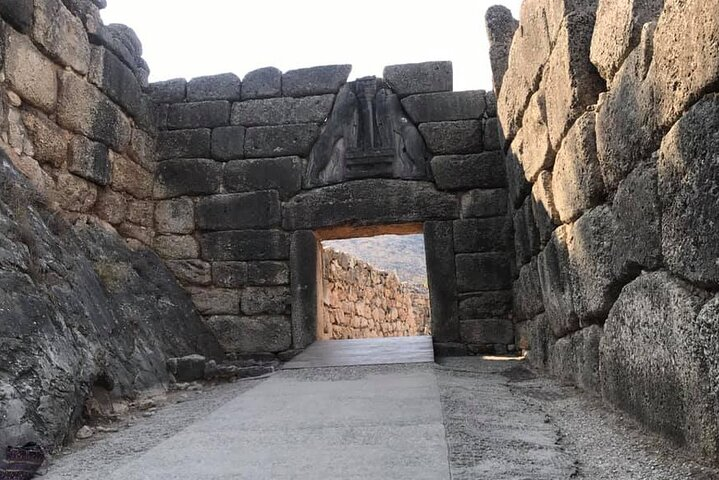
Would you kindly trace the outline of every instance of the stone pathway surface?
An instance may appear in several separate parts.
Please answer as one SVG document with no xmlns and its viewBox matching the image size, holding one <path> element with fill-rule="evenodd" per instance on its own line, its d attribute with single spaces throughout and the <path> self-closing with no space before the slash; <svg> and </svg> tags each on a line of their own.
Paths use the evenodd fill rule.
<svg viewBox="0 0 719 480">
<path fill-rule="evenodd" d="M 67 454 L 55 459 L 44 480 L 115 480 L 166 479 L 171 480 L 310 479 L 545 480 L 575 479 L 662 480 L 687 479 L 706 480 L 719 478 L 718 472 L 695 463 L 675 449 L 578 391 L 532 374 L 520 360 L 468 358 L 440 359 L 439 364 L 429 363 L 313 368 L 284 370 L 268 378 L 212 387 L 159 410 L 152 418 L 137 418 L 130 427 L 74 445 Z"/>
</svg>

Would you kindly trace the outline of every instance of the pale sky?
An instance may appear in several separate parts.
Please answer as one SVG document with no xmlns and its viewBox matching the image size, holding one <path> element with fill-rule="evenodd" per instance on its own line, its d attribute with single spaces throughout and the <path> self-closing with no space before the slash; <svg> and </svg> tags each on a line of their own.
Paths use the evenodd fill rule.
<svg viewBox="0 0 719 480">
<path fill-rule="evenodd" d="M 150 65 L 152 81 L 181 77 L 188 78 L 231 71 L 241 77 L 250 70 L 272 65 L 283 70 L 331 64 L 353 64 L 350 79 L 370 75 L 381 76 L 384 65 L 448 59 L 454 63 L 454 90 L 491 89 L 491 79 L 484 16 L 487 7 L 496 4 L 507 5 L 518 19 L 520 0 L 361 0 L 108 0 L 108 7 L 102 12 L 104 23 L 125 23 L 135 30 L 143 44 L 145 58 Z"/>
</svg>

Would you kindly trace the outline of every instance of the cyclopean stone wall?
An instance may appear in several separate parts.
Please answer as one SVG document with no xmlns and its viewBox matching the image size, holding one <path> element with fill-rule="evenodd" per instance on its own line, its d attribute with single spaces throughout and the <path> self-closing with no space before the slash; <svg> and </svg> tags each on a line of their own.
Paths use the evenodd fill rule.
<svg viewBox="0 0 719 480">
<path fill-rule="evenodd" d="M 715 462 L 719 457 L 719 358 L 717 354 L 719 286 L 719 45 L 719 2 L 714 0 L 616 1 L 606 0 L 555 1 L 524 0 L 518 27 L 505 8 L 493 6 L 487 17 L 492 39 L 496 39 L 495 73 L 506 71 L 498 81 L 498 114 L 507 140 L 505 146 L 517 266 L 514 284 L 514 309 L 520 346 L 528 350 L 532 362 L 634 414 L 642 422 Z M 509 50 L 501 41 L 513 37 Z"/>
<path fill-rule="evenodd" d="M 500 150 L 494 95 L 482 91 L 452 92 L 452 69 L 449 61 L 386 67 L 383 80 L 372 77 L 347 83 L 349 65 L 327 66 L 284 72 L 270 67 L 251 72 L 242 79 L 229 74 L 187 80 L 171 80 L 151 85 L 152 98 L 157 102 L 160 130 L 154 196 L 156 200 L 154 247 L 192 295 L 196 306 L 229 352 L 280 352 L 305 347 L 316 338 L 321 275 L 319 240 L 357 236 L 369 228 L 374 234 L 398 227 L 425 231 L 434 335 L 438 348 L 506 353 L 514 341 L 512 323 L 508 315 L 511 298 L 511 223 L 507 215 L 505 169 Z"/>
<path fill-rule="evenodd" d="M 419 285 L 402 283 L 394 272 L 381 271 L 369 264 L 344 253 L 327 248 L 322 251 L 322 299 L 323 303 L 318 328 L 318 339 L 349 339 L 425 335 L 430 334 L 430 319 L 429 296 L 427 289 Z"/>
</svg>

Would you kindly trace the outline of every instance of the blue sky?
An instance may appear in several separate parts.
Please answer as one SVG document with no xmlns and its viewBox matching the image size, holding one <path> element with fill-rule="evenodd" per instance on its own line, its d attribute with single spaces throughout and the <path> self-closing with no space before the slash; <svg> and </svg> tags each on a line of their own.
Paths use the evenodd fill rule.
<svg viewBox="0 0 719 480">
<path fill-rule="evenodd" d="M 327 64 L 348 63 L 353 65 L 352 78 L 370 75 L 381 76 L 384 65 L 434 60 L 452 60 L 454 65 L 455 90 L 491 89 L 491 76 L 488 59 L 488 48 L 484 24 L 484 13 L 489 6 L 500 3 L 508 6 L 517 18 L 521 0 L 486 1 L 482 0 L 365 0 L 361 1 L 323 0 L 156 0 L 108 0 L 108 7 L 102 12 L 105 23 L 125 23 L 136 31 L 143 43 L 144 56 L 151 67 L 151 81 L 180 77 L 188 78 L 231 71 L 242 77 L 247 72 L 264 66 L 274 66 L 283 70 Z"/>
</svg>

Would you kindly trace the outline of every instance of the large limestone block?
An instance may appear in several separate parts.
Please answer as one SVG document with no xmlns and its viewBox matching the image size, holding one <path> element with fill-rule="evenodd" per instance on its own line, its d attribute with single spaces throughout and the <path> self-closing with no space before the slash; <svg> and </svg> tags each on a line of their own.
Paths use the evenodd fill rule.
<svg viewBox="0 0 719 480">
<path fill-rule="evenodd" d="M 431 167 L 437 187 L 442 190 L 464 190 L 480 188 L 484 189 L 501 188 L 507 185 L 504 161 L 500 152 L 486 152 L 481 154 L 467 155 L 445 155 L 435 156 L 431 161 Z"/>
<path fill-rule="evenodd" d="M 207 318 L 207 324 L 217 337 L 223 347 L 227 352 L 244 353 L 259 353 L 268 352 L 275 353 L 287 350 L 291 347 L 292 335 L 289 318 L 284 316 L 263 316 L 249 317 L 220 315 Z"/>
<path fill-rule="evenodd" d="M 252 127 L 247 129 L 245 139 L 245 157 L 252 158 L 277 157 L 281 156 L 296 155 L 305 157 L 309 155 L 312 146 L 319 135 L 320 131 L 319 126 L 315 124 L 309 123 L 307 124 L 292 124 L 276 126 L 268 126 Z"/>
<path fill-rule="evenodd" d="M 108 96 L 135 118 L 145 117 L 144 121 L 149 121 L 150 113 L 143 102 L 141 86 L 132 70 L 125 65 L 118 57 L 103 47 L 93 47 L 92 51 L 90 69 L 88 77 L 90 81 L 96 85 Z"/>
<path fill-rule="evenodd" d="M 436 122 L 423 123 L 418 127 L 425 140 L 426 144 L 430 151 L 437 155 L 448 154 L 463 154 L 478 153 L 483 150 L 483 146 L 482 123 L 478 120 L 460 120 L 456 121 Z"/>
<path fill-rule="evenodd" d="M 159 233 L 188 234 L 193 232 L 195 228 L 194 213 L 194 204 L 192 200 L 188 198 L 180 198 L 169 200 L 157 202 L 154 213 L 155 226 Z"/>
<path fill-rule="evenodd" d="M 167 123 L 169 129 L 186 129 L 209 128 L 224 126 L 229 125 L 230 111 L 230 102 L 222 100 L 216 100 L 214 101 L 208 101 L 176 104 L 170 105 L 168 112 L 168 118 Z"/>
<path fill-rule="evenodd" d="M 548 363 L 550 373 L 565 382 L 576 385 L 593 394 L 599 394 L 600 383 L 599 372 L 599 347 L 603 332 L 602 327 L 594 325 L 560 339 L 550 347 Z"/>
<path fill-rule="evenodd" d="M 244 126 L 227 126 L 223 127 L 213 128 L 211 136 L 211 145 L 212 157 L 217 160 L 225 161 L 226 160 L 239 159 L 244 157 L 244 150 L 246 130 Z"/>
<path fill-rule="evenodd" d="M 285 260 L 289 259 L 290 242 L 289 233 L 277 230 L 240 230 L 242 231 L 214 232 L 202 234 L 200 239 L 202 258 L 208 261 L 238 261 L 261 260 Z"/>
<path fill-rule="evenodd" d="M 460 340 L 460 331 L 457 298 L 457 281 L 455 255 L 453 244 L 453 225 L 451 221 L 433 221 L 425 223 L 424 230 L 425 251 L 428 276 L 428 283 L 431 306 L 431 314 L 432 332 L 437 342 L 454 342 Z"/>
<path fill-rule="evenodd" d="M 658 20 L 653 43 L 654 53 L 650 76 L 656 101 L 660 127 L 669 128 L 691 104 L 697 101 L 705 92 L 715 90 L 719 79 L 719 56 L 716 42 L 719 35 L 719 0 L 665 0 L 663 11 Z"/>
<path fill-rule="evenodd" d="M 266 228 L 279 226 L 280 220 L 280 200 L 276 191 L 259 191 L 246 193 L 216 195 L 200 199 L 197 204 L 195 217 L 197 225 L 200 229 L 207 231 L 218 230 L 235 230 L 259 228 Z"/>
<path fill-rule="evenodd" d="M 16 29 L 23 33 L 27 33 L 33 25 L 33 16 L 34 4 L 33 0 L 6 0 L 0 3 L 0 16 Z"/>
<path fill-rule="evenodd" d="M 461 338 L 463 342 L 475 344 L 512 344 L 514 341 L 514 328 L 511 320 L 505 319 L 471 319 L 471 320 L 461 320 Z"/>
<path fill-rule="evenodd" d="M 189 129 L 187 130 L 164 131 L 159 133 L 158 140 L 158 155 L 159 159 L 191 158 L 206 158 L 210 156 L 212 130 L 208 129 Z M 224 159 L 224 155 L 218 155 L 219 159 Z"/>
<path fill-rule="evenodd" d="M 144 169 L 143 167 L 124 156 L 116 154 L 110 149 L 109 160 L 112 169 L 111 180 L 111 184 L 113 188 L 119 191 L 123 191 L 138 199 L 146 199 L 152 197 L 153 191 L 153 174 Z"/>
<path fill-rule="evenodd" d="M 507 214 L 508 196 L 508 191 L 505 189 L 476 189 L 468 192 L 463 195 L 461 201 L 461 212 L 462 218 L 478 218 L 500 216 Z"/>
<path fill-rule="evenodd" d="M 459 200 L 454 194 L 438 191 L 431 183 L 399 180 L 369 179 L 342 183 L 303 192 L 283 204 L 282 220 L 283 226 L 286 230 L 311 229 L 344 225 L 365 225 L 421 222 L 430 220 L 454 219 L 459 217 Z"/>
<path fill-rule="evenodd" d="M 486 110 L 485 92 L 481 90 L 476 91 L 446 92 L 412 95 L 402 99 L 402 106 L 414 123 L 435 122 L 478 119 L 482 117 Z"/>
<path fill-rule="evenodd" d="M 91 141 L 81 136 L 76 136 L 70 144 L 68 171 L 78 175 L 99 185 L 107 185 L 110 183 L 111 167 L 109 161 L 108 147 L 103 144 Z"/>
<path fill-rule="evenodd" d="M 68 10 L 60 0 L 44 0 L 35 3 L 33 37 L 51 56 L 63 64 L 72 68 L 80 74 L 87 74 L 90 60 L 90 46 L 87 33 L 82 22 Z"/>
<path fill-rule="evenodd" d="M 179 159 L 163 161 L 157 168 L 153 194 L 155 198 L 160 199 L 171 198 L 186 195 L 206 195 L 220 192 L 222 181 L 222 163 L 207 159 Z"/>
<path fill-rule="evenodd" d="M 187 83 L 187 101 L 192 102 L 197 102 L 217 100 L 227 100 L 234 101 L 240 99 L 241 81 L 235 74 L 229 73 L 216 75 L 199 77 L 194 78 Z"/>
<path fill-rule="evenodd" d="M 510 205 L 514 208 L 520 207 L 531 190 L 531 184 L 526 180 L 523 168 L 519 160 L 516 149 L 509 148 L 506 154 L 505 159 L 506 181 Z"/>
<path fill-rule="evenodd" d="M 209 286 L 212 282 L 211 267 L 209 263 L 198 260 L 167 260 L 165 263 L 169 269 L 182 284 L 187 285 Z"/>
<path fill-rule="evenodd" d="M 519 22 L 513 18 L 511 11 L 506 7 L 500 5 L 496 5 L 488 8 L 485 17 L 486 28 L 490 44 L 490 60 L 493 76 L 494 92 L 500 92 L 503 78 L 508 68 L 509 54 L 513 38 L 517 29 L 519 26 Z"/>
<path fill-rule="evenodd" d="M 290 292 L 290 288 L 286 286 L 278 286 L 274 287 L 265 286 L 261 287 L 248 287 L 243 290 L 241 300 L 241 305 L 242 313 L 247 315 L 270 314 L 278 314 L 289 313 L 291 300 Z"/>
<path fill-rule="evenodd" d="M 541 88 L 545 91 L 546 100 L 547 123 L 550 141 L 553 151 L 557 150 L 567 131 L 578 117 L 586 111 L 586 107 L 596 103 L 599 93 L 605 89 L 605 85 L 589 58 L 589 53 L 595 18 L 592 13 L 573 13 L 564 18 L 562 23 L 544 75 Z"/>
<path fill-rule="evenodd" d="M 459 317 L 463 320 L 467 319 L 490 318 L 501 318 L 506 317 L 511 310 L 512 298 L 512 291 L 488 291 L 486 292 L 476 292 L 461 298 L 459 302 Z"/>
<path fill-rule="evenodd" d="M 224 187 L 229 192 L 246 192 L 258 190 L 277 190 L 282 199 L 287 199 L 293 196 L 301 190 L 303 168 L 302 159 L 296 156 L 292 157 L 267 158 L 263 159 L 251 159 L 232 161 L 227 163 L 224 170 Z"/>
<path fill-rule="evenodd" d="M 596 21 L 591 44 L 590 58 L 602 76 L 608 83 L 612 82 L 614 76 L 631 51 L 639 44 L 642 26 L 646 23 L 656 20 L 664 4 L 664 0 L 630 0 L 626 1 L 604 0 L 599 0 L 596 16 Z"/>
<path fill-rule="evenodd" d="M 231 125 L 258 126 L 309 123 L 322 123 L 328 117 L 334 102 L 335 95 L 328 94 L 323 95 L 295 98 L 285 97 L 244 101 L 232 104 Z"/>
<path fill-rule="evenodd" d="M 500 290 L 505 290 L 511 288 L 512 284 L 512 270 L 509 256 L 504 253 L 472 253 L 470 254 L 456 254 L 457 285 L 460 292 L 470 292 Z"/>
<path fill-rule="evenodd" d="M 518 338 L 521 342 L 523 339 L 527 344 L 519 347 L 524 349 L 528 349 L 527 358 L 532 366 L 540 370 L 547 368 L 550 357 L 550 353 L 556 340 L 554 336 L 546 314 L 541 314 L 534 318 L 524 323 L 524 328 L 517 333 L 523 333 L 523 337 Z"/>
<path fill-rule="evenodd" d="M 542 293 L 542 297 L 547 319 L 555 336 L 560 337 L 579 329 L 579 321 L 573 306 L 573 284 L 569 264 L 570 260 L 567 243 L 571 228 L 563 225 L 555 230 L 550 241 L 537 258 L 540 284 Z"/>
<path fill-rule="evenodd" d="M 524 118 L 523 127 L 517 132 L 516 137 L 510 145 L 511 152 L 521 165 L 526 180 L 533 183 L 541 171 L 552 167 L 554 158 L 550 147 L 545 95 L 542 90 L 533 95 L 529 102 Z"/>
<path fill-rule="evenodd" d="M 183 259 L 196 259 L 199 255 L 199 248 L 198 243 L 194 237 L 187 235 L 164 235 L 155 237 L 152 244 L 154 251 L 164 259 L 178 260 Z"/>
<path fill-rule="evenodd" d="M 263 98 L 277 97 L 281 95 L 282 81 L 282 72 L 278 69 L 274 67 L 265 67 L 250 72 L 246 74 L 242 81 L 241 96 L 243 100 Z"/>
<path fill-rule="evenodd" d="M 506 251 L 511 243 L 512 233 L 512 223 L 507 216 L 479 219 L 455 220 L 453 228 L 454 232 L 454 247 L 456 253 L 495 252 Z"/>
<path fill-rule="evenodd" d="M 599 204 L 604 196 L 604 186 L 597 157 L 595 127 L 595 113 L 588 112 L 581 116 L 570 130 L 561 145 L 556 157 L 552 177 L 552 189 L 554 200 L 561 222 L 568 223 L 576 219 L 586 210 Z"/>
<path fill-rule="evenodd" d="M 22 112 L 22 120 L 33 146 L 34 153 L 34 157 L 38 162 L 47 163 L 55 167 L 59 167 L 66 161 L 68 152 L 68 147 L 71 135 L 69 133 L 58 127 L 56 123 L 49 119 L 43 114 L 33 110 L 28 110 Z"/>
<path fill-rule="evenodd" d="M 528 197 L 520 208 L 515 211 L 513 215 L 514 235 L 514 243 L 517 266 L 518 268 L 530 261 L 531 257 L 539 253 L 541 245 L 539 233 L 534 216 L 534 210 L 531 197 Z"/>
<path fill-rule="evenodd" d="M 394 92 L 401 96 L 421 93 L 444 92 L 448 92 L 452 91 L 453 83 L 453 70 L 451 62 L 443 61 L 406 64 L 388 66 L 384 68 L 383 75 L 384 80 L 388 83 Z"/>
<path fill-rule="evenodd" d="M 187 84 L 186 79 L 179 78 L 175 79 L 151 83 L 149 87 L 149 92 L 152 99 L 158 103 L 177 103 L 182 102 L 186 99 Z"/>
<path fill-rule="evenodd" d="M 190 287 L 188 290 L 192 298 L 194 304 L 200 314 L 205 315 L 236 315 L 240 313 L 240 292 L 237 290 L 201 287 Z"/>
<path fill-rule="evenodd" d="M 555 204 L 552 188 L 552 174 L 547 171 L 543 171 L 539 175 L 535 184 L 533 185 L 531 194 L 533 215 L 539 234 L 541 244 L 543 245 L 548 242 L 554 229 L 560 224 L 559 214 Z"/>
<path fill-rule="evenodd" d="M 12 89 L 32 105 L 37 107 L 47 112 L 54 110 L 57 100 L 58 83 L 54 64 L 39 51 L 26 36 L 17 33 L 8 28 L 7 36 L 5 40 L 5 75 Z"/>
<path fill-rule="evenodd" d="M 94 140 L 102 142 L 113 148 L 117 152 L 123 153 L 131 140 L 131 128 L 129 120 L 115 104 L 95 87 L 80 77 L 68 71 L 60 73 L 60 95 L 57 112 L 58 123 L 65 128 L 84 135 Z"/>
<path fill-rule="evenodd" d="M 513 307 L 515 318 L 520 321 L 525 320 L 529 320 L 533 318 L 544 311 L 538 265 L 538 261 L 535 256 L 531 262 L 525 265 L 520 269 L 518 279 L 514 282 L 513 293 Z"/>
<path fill-rule="evenodd" d="M 608 401 L 634 415 L 645 425 L 668 436 L 680 444 L 686 445 L 694 452 L 716 460 L 719 450 L 716 390 L 717 392 L 717 297 L 703 307 L 708 299 L 707 294 L 694 288 L 666 272 L 645 273 L 623 289 L 608 318 L 600 348 L 600 364 L 602 395 Z"/>
<path fill-rule="evenodd" d="M 672 271 L 692 281 L 714 285 L 719 285 L 719 188 L 719 163 L 717 156 L 719 149 L 719 95 L 713 94 L 705 97 L 680 119 L 667 135 L 662 143 L 658 164 L 659 191 L 662 214 L 662 251 L 666 263 Z"/>
<path fill-rule="evenodd" d="M 337 93 L 342 85 L 345 84 L 352 68 L 352 65 L 330 65 L 299 69 L 285 72 L 282 77 L 282 95 L 288 97 L 297 97 L 326 94 L 331 93 Z"/>
<path fill-rule="evenodd" d="M 609 91 L 599 103 L 596 121 L 596 133 L 597 155 L 605 187 L 608 193 L 614 192 L 619 184 L 637 164 L 648 159 L 658 148 L 661 138 L 661 133 L 658 129 L 654 95 L 650 85 L 644 80 L 648 73 L 652 58 L 652 42 L 655 24 L 646 24 L 643 29 L 639 46 L 631 53 L 615 77 Z"/>
</svg>

